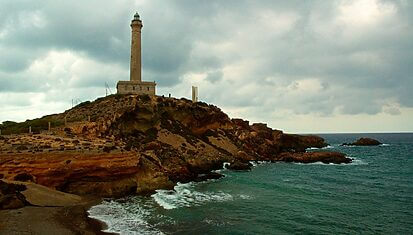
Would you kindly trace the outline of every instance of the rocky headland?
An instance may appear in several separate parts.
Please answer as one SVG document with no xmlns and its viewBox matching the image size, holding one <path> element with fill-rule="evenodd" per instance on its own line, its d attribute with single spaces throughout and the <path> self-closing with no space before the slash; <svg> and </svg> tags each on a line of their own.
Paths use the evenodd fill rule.
<svg viewBox="0 0 413 235">
<path fill-rule="evenodd" d="M 73 203 L 77 196 L 116 197 L 132 194 L 148 194 L 157 189 L 171 189 L 178 182 L 200 181 L 208 179 L 216 179 L 223 176 L 213 171 L 223 168 L 224 163 L 229 163 L 227 169 L 238 170 L 250 170 L 252 161 L 279 161 L 309 163 L 319 161 L 325 163 L 350 163 L 351 159 L 341 153 L 324 151 L 306 152 L 311 147 L 322 148 L 328 145 L 322 137 L 288 134 L 272 129 L 261 123 L 251 124 L 243 119 L 231 119 L 217 107 L 200 102 L 194 103 L 186 99 L 180 99 L 142 95 L 112 95 L 92 102 L 84 102 L 63 113 L 51 115 L 17 124 L 12 123 L 1 127 L 4 135 L 0 136 L 0 179 L 5 180 L 1 184 L 5 193 L 0 194 L 0 205 L 3 209 L 18 208 L 33 204 L 24 193 L 32 184 L 44 186 L 57 192 L 64 192 L 65 203 Z M 13 130 L 26 129 L 28 124 L 33 126 L 35 122 L 39 125 L 32 127 L 33 133 L 7 134 Z M 40 193 L 34 197 L 43 198 Z M 51 129 L 47 125 L 50 121 Z M 26 183 L 12 183 L 17 181 Z"/>
<path fill-rule="evenodd" d="M 348 163 L 352 161 L 341 153 L 329 152 L 306 152 L 307 148 L 314 147 L 321 148 L 327 145 L 322 137 L 287 134 L 279 130 L 274 130 L 261 123 L 250 124 L 247 120 L 231 119 L 217 107 L 200 102 L 194 103 L 185 99 L 129 95 L 113 95 L 90 102 L 85 102 L 61 114 L 47 116 L 47 120 L 66 120 L 66 124 L 34 134 L 4 135 L 0 140 L 0 178 L 16 181 L 29 181 L 61 191 L 81 195 L 95 195 L 109 197 L 117 197 L 133 193 L 150 193 L 159 188 L 172 188 L 176 183 L 208 178 L 209 173 L 213 179 L 217 177 L 212 171 L 222 168 L 224 162 L 230 163 L 231 168 L 236 170 L 247 169 L 249 161 L 280 161 L 308 163 L 318 161 L 329 163 Z"/>
</svg>

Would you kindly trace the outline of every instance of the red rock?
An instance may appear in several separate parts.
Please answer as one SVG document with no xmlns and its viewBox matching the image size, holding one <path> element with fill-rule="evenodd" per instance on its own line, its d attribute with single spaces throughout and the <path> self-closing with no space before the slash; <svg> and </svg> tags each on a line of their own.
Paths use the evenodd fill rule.
<svg viewBox="0 0 413 235">
<path fill-rule="evenodd" d="M 368 138 L 361 138 L 356 141 L 352 143 L 345 143 L 341 145 L 358 146 L 372 146 L 381 145 L 382 143 L 374 139 Z"/>
</svg>

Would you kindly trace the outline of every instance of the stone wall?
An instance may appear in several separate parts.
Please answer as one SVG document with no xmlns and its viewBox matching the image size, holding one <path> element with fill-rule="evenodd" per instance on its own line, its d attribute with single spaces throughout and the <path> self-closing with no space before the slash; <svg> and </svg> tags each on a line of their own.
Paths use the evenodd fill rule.
<svg viewBox="0 0 413 235">
<path fill-rule="evenodd" d="M 125 81 L 119 81 L 117 85 L 117 93 L 120 94 L 142 94 L 155 95 L 156 93 L 156 83 L 154 82 L 145 82 Z"/>
</svg>

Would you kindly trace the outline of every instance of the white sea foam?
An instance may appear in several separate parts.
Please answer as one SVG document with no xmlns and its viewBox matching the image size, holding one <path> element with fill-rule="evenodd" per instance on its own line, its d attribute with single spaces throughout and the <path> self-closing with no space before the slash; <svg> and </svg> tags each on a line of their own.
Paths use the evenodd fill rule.
<svg viewBox="0 0 413 235">
<path fill-rule="evenodd" d="M 293 164 L 302 165 L 337 165 L 333 163 L 325 163 L 318 161 L 317 162 L 307 163 L 294 162 Z"/>
<path fill-rule="evenodd" d="M 368 163 L 367 163 L 362 160 L 355 158 L 354 157 L 352 163 L 349 164 L 352 165 L 368 165 Z"/>
<path fill-rule="evenodd" d="M 218 170 L 213 170 L 210 172 L 221 173 L 225 170 L 224 169 L 220 169 Z"/>
<path fill-rule="evenodd" d="M 380 145 L 378 145 L 383 147 L 386 146 L 390 146 L 390 144 L 386 144 L 384 143 Z"/>
<path fill-rule="evenodd" d="M 352 162 L 350 163 L 343 163 L 339 164 L 331 163 L 324 163 L 320 161 L 309 163 L 294 163 L 292 164 L 303 165 L 315 165 L 332 166 L 344 166 L 361 165 L 367 165 L 369 164 L 359 159 L 353 158 Z"/>
<path fill-rule="evenodd" d="M 135 202 L 123 204 L 115 200 L 104 200 L 101 204 L 91 207 L 88 212 L 90 217 L 104 222 L 108 225 L 108 229 L 104 232 L 118 233 L 122 235 L 127 234 L 164 234 L 152 226 L 147 222 L 148 217 L 151 215 L 151 211 L 142 207 L 142 206 Z"/>
<path fill-rule="evenodd" d="M 223 220 L 218 217 L 219 218 L 207 218 L 202 221 L 204 222 L 211 225 L 221 227 L 219 226 L 231 225 L 231 222 Z"/>
<path fill-rule="evenodd" d="M 190 183 L 183 184 L 179 183 L 174 187 L 174 190 L 157 190 L 156 193 L 151 196 L 155 201 L 159 205 L 165 209 L 169 210 L 172 209 L 184 207 L 189 207 L 202 205 L 208 202 L 219 202 L 233 200 L 233 196 L 227 193 L 221 192 L 200 192 L 195 190 L 195 183 Z"/>
<path fill-rule="evenodd" d="M 328 149 L 336 148 L 334 147 L 336 146 L 329 145 L 327 146 L 322 148 L 312 147 L 306 149 L 307 151 L 312 150 Z"/>
<path fill-rule="evenodd" d="M 221 169 L 211 171 L 217 173 L 222 173 L 226 171 L 227 170 L 229 169 L 227 167 L 231 164 L 228 162 L 224 162 L 223 164 L 223 168 Z"/>
<path fill-rule="evenodd" d="M 352 148 L 358 148 L 362 146 L 352 145 L 341 145 L 341 147 Z"/>
<path fill-rule="evenodd" d="M 243 194 L 241 194 L 240 193 L 239 198 L 244 200 L 248 200 L 252 199 L 252 196 Z"/>
</svg>

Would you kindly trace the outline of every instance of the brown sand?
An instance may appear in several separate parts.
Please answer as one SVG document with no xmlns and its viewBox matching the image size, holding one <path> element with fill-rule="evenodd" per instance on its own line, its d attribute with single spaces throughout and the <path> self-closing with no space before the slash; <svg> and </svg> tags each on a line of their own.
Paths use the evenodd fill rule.
<svg viewBox="0 0 413 235">
<path fill-rule="evenodd" d="M 83 234 L 87 235 L 92 234 L 111 234 L 109 233 L 101 232 L 108 227 L 102 222 L 88 217 L 87 214 L 87 209 L 99 202 L 95 200 L 83 205 L 63 207 L 39 207 L 29 206 L 15 210 L 0 210 L 0 234 L 20 234 L 42 235 L 53 234 L 69 235 L 74 234 Z"/>
</svg>

